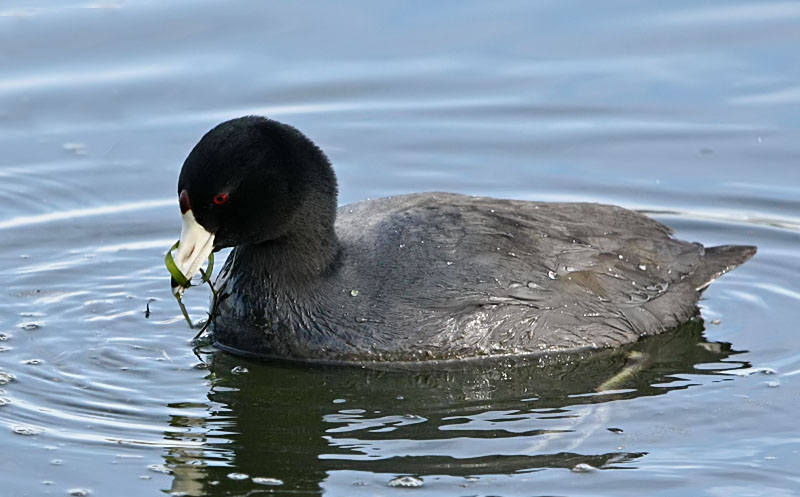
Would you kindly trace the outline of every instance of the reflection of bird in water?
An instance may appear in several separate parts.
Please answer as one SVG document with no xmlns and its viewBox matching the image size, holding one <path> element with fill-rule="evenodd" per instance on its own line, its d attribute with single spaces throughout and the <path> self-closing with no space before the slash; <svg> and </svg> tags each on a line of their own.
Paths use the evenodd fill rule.
<svg viewBox="0 0 800 497">
<path fill-rule="evenodd" d="M 702 321 L 694 320 L 671 333 L 651 337 L 627 348 L 606 350 L 583 357 L 570 356 L 554 357 L 530 362 L 505 360 L 451 365 L 446 369 L 427 371 L 404 371 L 333 367 L 302 367 L 284 363 L 248 363 L 220 352 L 202 356 L 207 363 L 212 386 L 209 395 L 210 412 L 200 418 L 195 406 L 187 406 L 193 415 L 173 417 L 174 425 L 196 427 L 183 437 L 202 442 L 202 450 L 166 450 L 165 462 L 182 482 L 179 490 L 192 492 L 201 487 L 207 492 L 244 493 L 256 485 L 250 480 L 229 479 L 229 472 L 283 480 L 283 489 L 318 492 L 321 486 L 338 482 L 344 474 L 396 474 L 470 476 L 511 473 L 539 468 L 573 468 L 581 463 L 600 468 L 623 467 L 644 454 L 619 451 L 596 453 L 580 450 L 592 436 L 608 429 L 608 416 L 621 406 L 609 401 L 658 395 L 691 386 L 673 376 L 683 373 L 714 374 L 714 370 L 694 370 L 696 364 L 725 362 L 733 368 L 750 366 L 728 358 L 737 353 L 726 343 L 707 343 L 702 338 Z M 631 365 L 631 354 L 639 354 L 638 371 L 617 382 L 611 392 L 596 392 L 599 387 Z M 249 372 L 242 374 L 230 373 L 235 367 L 245 365 Z"/>
</svg>

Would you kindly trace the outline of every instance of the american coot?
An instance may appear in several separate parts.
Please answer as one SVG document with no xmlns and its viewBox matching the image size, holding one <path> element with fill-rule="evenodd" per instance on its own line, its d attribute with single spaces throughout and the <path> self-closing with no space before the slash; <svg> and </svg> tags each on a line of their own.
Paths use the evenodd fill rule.
<svg viewBox="0 0 800 497">
<path fill-rule="evenodd" d="M 696 315 L 699 295 L 712 280 L 749 259 L 757 249 L 749 246 L 708 247 L 671 238 L 669 228 L 641 214 L 611 205 L 515 201 L 442 193 L 422 193 L 369 200 L 337 208 L 337 185 L 333 169 L 323 152 L 296 128 L 267 118 L 249 116 L 224 122 L 207 133 L 189 154 L 180 173 L 178 189 L 183 222 L 176 262 L 184 274 L 190 278 L 213 250 L 235 246 L 218 277 L 219 304 L 211 325 L 216 346 L 237 354 L 320 362 L 437 361 L 489 356 L 534 355 L 618 346 L 674 328 Z M 183 291 L 173 279 L 173 292 Z"/>
</svg>

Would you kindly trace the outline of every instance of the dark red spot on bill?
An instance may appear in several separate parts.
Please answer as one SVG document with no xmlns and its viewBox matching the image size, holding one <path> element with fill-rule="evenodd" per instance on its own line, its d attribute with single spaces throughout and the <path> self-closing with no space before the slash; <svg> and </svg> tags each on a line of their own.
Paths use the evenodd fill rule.
<svg viewBox="0 0 800 497">
<path fill-rule="evenodd" d="M 180 192 L 179 199 L 180 208 L 182 214 L 184 214 L 191 209 L 190 201 L 189 200 L 188 193 L 186 189 L 185 189 Z"/>
</svg>

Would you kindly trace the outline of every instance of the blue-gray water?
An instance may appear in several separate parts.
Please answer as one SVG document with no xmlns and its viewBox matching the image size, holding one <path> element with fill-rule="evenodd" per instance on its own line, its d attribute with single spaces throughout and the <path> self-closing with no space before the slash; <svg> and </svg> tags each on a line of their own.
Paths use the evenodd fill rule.
<svg viewBox="0 0 800 497">
<path fill-rule="evenodd" d="M 800 331 L 798 327 L 800 255 L 800 2 L 574 2 L 250 2 L 6 0 L 0 14 L 0 384 L 0 495 L 195 495 L 324 494 L 328 496 L 738 495 L 800 496 Z M 678 237 L 708 243 L 758 244 L 758 256 L 711 286 L 701 302 L 702 321 L 637 346 L 647 357 L 640 371 L 609 393 L 597 393 L 598 386 L 625 368 L 627 351 L 615 351 L 559 365 L 500 366 L 421 373 L 302 367 L 244 361 L 204 347 L 196 351 L 171 295 L 161 257 L 180 231 L 175 185 L 182 160 L 200 136 L 219 121 L 245 114 L 264 114 L 296 125 L 327 151 L 338 172 L 342 203 L 389 194 L 436 190 L 525 199 L 603 201 L 643 210 L 676 228 Z M 207 306 L 205 290 L 189 291 L 190 312 L 199 319 Z M 412 490 L 387 485 L 398 476 L 417 476 L 424 486 Z"/>
</svg>

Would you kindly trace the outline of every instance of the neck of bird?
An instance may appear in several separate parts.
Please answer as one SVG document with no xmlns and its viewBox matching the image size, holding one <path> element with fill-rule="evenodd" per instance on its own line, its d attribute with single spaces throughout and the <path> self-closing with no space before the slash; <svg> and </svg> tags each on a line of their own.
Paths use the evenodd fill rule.
<svg viewBox="0 0 800 497">
<path fill-rule="evenodd" d="M 311 287 L 314 283 L 332 272 L 340 253 L 340 247 L 333 225 L 335 211 L 328 219 L 314 218 L 298 215 L 290 228 L 282 236 L 257 244 L 250 244 L 236 247 L 232 255 L 232 266 L 241 266 L 231 274 L 243 275 L 247 278 L 255 278 L 253 284 L 273 294 L 281 293 L 290 294 Z"/>
</svg>

